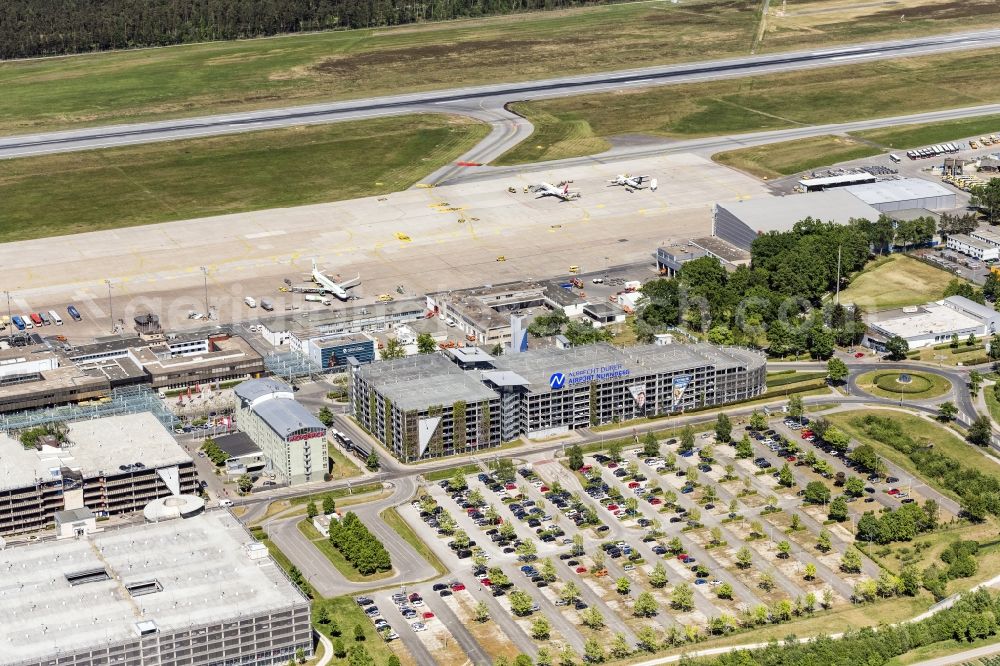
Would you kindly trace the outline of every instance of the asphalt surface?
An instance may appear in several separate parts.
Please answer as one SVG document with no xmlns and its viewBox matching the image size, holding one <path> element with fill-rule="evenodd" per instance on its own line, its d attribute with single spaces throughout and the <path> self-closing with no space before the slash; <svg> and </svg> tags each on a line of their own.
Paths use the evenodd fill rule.
<svg viewBox="0 0 1000 666">
<path fill-rule="evenodd" d="M 844 65 L 894 58 L 1000 46 L 1000 30 L 990 30 L 890 41 L 873 42 L 845 47 L 753 56 L 549 79 L 540 81 L 472 87 L 240 113 L 215 115 L 196 118 L 120 125 L 0 138 L 0 157 L 7 158 L 227 134 L 266 129 L 425 112 L 459 113 L 503 123 L 503 106 L 514 101 L 549 98 L 671 84 L 775 73 L 827 66 Z"/>
</svg>

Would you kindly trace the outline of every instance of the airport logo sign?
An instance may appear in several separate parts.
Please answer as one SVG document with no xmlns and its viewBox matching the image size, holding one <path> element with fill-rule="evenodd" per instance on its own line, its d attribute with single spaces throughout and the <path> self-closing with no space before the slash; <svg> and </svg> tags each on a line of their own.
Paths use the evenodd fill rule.
<svg viewBox="0 0 1000 666">
<path fill-rule="evenodd" d="M 559 372 L 556 372 L 551 375 L 549 380 L 550 386 L 553 390 L 557 390 L 561 389 L 565 386 L 566 378 L 564 374 Z"/>
</svg>

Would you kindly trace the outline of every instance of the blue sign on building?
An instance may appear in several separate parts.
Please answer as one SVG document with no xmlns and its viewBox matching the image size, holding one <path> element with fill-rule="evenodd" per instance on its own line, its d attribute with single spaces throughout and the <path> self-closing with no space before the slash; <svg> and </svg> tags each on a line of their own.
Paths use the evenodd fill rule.
<svg viewBox="0 0 1000 666">
<path fill-rule="evenodd" d="M 557 372 L 552 374 L 549 381 L 551 388 L 555 390 L 561 389 L 565 386 L 566 379 L 565 374 Z"/>
</svg>

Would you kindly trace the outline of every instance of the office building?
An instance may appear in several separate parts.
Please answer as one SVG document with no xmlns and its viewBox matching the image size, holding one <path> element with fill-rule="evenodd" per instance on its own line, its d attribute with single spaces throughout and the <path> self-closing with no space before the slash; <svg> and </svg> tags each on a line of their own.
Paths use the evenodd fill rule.
<svg viewBox="0 0 1000 666">
<path fill-rule="evenodd" d="M 868 329 L 865 336 L 864 345 L 884 351 L 886 340 L 897 335 L 907 341 L 911 350 L 937 344 L 948 343 L 956 336 L 963 342 L 972 334 L 980 338 L 992 336 L 1000 329 L 1000 313 L 988 306 L 979 304 L 963 296 L 952 296 L 936 302 L 876 313 L 868 318 Z"/>
</svg>

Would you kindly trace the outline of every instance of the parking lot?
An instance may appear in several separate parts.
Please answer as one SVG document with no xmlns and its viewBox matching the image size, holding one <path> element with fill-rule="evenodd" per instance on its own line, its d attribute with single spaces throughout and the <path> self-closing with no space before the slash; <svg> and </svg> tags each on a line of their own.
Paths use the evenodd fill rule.
<svg viewBox="0 0 1000 666">
<path fill-rule="evenodd" d="M 887 465 L 884 479 L 865 473 L 842 452 L 814 437 L 808 418 L 799 423 L 778 418 L 758 432 L 736 423 L 732 444 L 716 443 L 714 432 L 699 434 L 690 448 L 673 438 L 659 442 L 659 455 L 645 456 L 639 447 L 621 452 L 617 460 L 602 451 L 587 454 L 581 471 L 571 471 L 560 459 L 533 460 L 507 472 L 489 470 L 423 487 L 422 495 L 399 511 L 452 572 L 446 578 L 372 595 L 378 618 L 405 642 L 418 663 L 441 663 L 442 655 L 469 655 L 476 664 L 524 653 L 533 657 L 544 647 L 553 655 L 567 647 L 580 656 L 596 640 L 609 651 L 616 640 L 635 650 L 653 634 L 660 643 L 680 644 L 694 635 L 721 634 L 737 628 L 790 620 L 851 603 L 856 583 L 880 576 L 879 566 L 862 556 L 860 571 L 844 572 L 841 557 L 854 541 L 853 524 L 866 511 L 935 499 L 943 522 L 959 511 L 954 502 Z M 848 517 L 840 522 L 829 520 L 829 500 L 844 495 Z M 806 502 L 804 489 L 813 482 L 830 489 L 827 502 Z M 863 481 L 864 490 L 848 496 L 843 487 L 851 476 Z M 749 438 L 752 454 L 739 457 L 743 435 Z"/>
</svg>

